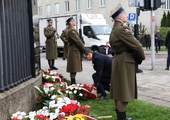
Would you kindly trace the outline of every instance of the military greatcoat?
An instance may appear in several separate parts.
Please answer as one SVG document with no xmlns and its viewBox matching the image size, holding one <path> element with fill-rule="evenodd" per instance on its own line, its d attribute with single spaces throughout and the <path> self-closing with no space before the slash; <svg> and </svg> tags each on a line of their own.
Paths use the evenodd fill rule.
<svg viewBox="0 0 170 120">
<path fill-rule="evenodd" d="M 110 41 L 109 41 L 112 48 L 113 50 L 114 48 L 116 54 L 114 56 L 112 60 L 112 68 L 111 81 L 111 85 L 110 96 L 115 100 L 126 102 L 132 101 L 133 100 L 137 98 L 137 85 L 135 67 L 135 61 L 134 57 L 131 53 L 130 51 L 134 51 L 139 55 L 141 60 L 144 60 L 145 58 L 144 52 L 141 45 L 138 40 L 134 37 L 127 26 L 123 26 L 122 22 L 116 21 L 114 23 L 110 37 Z"/>
<path fill-rule="evenodd" d="M 67 31 L 66 38 L 68 40 L 69 44 L 67 59 L 67 72 L 80 72 L 82 71 L 82 67 L 81 52 L 84 51 L 85 48 L 83 43 L 79 37 L 79 35 L 75 28 L 71 26 L 69 26 Z"/>
<path fill-rule="evenodd" d="M 67 30 L 68 29 L 63 30 L 61 36 L 60 37 L 64 44 L 64 57 L 67 58 L 68 50 L 68 42 L 66 38 L 66 34 Z"/>
<path fill-rule="evenodd" d="M 57 59 L 58 55 L 57 46 L 56 38 L 57 40 L 56 35 L 54 31 L 55 29 L 53 27 L 47 26 L 48 27 L 44 28 L 44 34 L 46 38 L 46 43 L 45 41 L 46 45 L 46 59 L 51 60 Z"/>
</svg>

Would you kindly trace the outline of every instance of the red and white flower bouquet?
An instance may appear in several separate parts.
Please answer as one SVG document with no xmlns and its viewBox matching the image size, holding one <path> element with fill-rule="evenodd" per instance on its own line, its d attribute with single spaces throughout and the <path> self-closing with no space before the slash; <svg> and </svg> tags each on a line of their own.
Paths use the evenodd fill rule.
<svg viewBox="0 0 170 120">
<path fill-rule="evenodd" d="M 74 120 L 74 119 L 79 117 L 79 120 L 88 120 L 86 119 L 90 113 L 89 109 L 88 111 L 89 106 L 87 105 L 80 105 L 80 103 L 78 101 L 69 99 L 68 97 L 59 98 L 55 98 L 55 96 L 54 95 L 52 99 L 49 103 L 49 107 L 45 106 L 41 109 L 37 111 L 32 111 L 27 115 L 23 112 L 18 112 L 13 114 L 11 118 L 13 120 L 64 120 L 69 118 L 69 120 Z M 96 120 L 94 119 L 88 119 L 91 120 Z"/>
<path fill-rule="evenodd" d="M 61 74 L 59 74 L 56 70 L 52 70 L 48 69 L 46 70 L 42 70 L 42 78 L 43 82 L 48 82 L 57 83 L 61 82 L 65 82 L 68 80 Z"/>
<path fill-rule="evenodd" d="M 69 98 L 74 99 L 95 99 L 97 97 L 97 93 L 94 86 L 90 86 L 85 84 L 74 84 L 69 86 L 68 86 L 66 91 L 66 95 L 67 94 Z"/>
<path fill-rule="evenodd" d="M 37 99 L 37 104 L 41 109 L 44 105 L 48 105 L 45 103 L 49 103 L 48 102 L 53 95 L 60 96 L 58 97 L 65 96 L 66 96 L 66 92 L 67 84 L 66 82 L 63 82 L 59 83 L 46 83 L 42 84 L 38 87 L 39 86 L 34 86 L 36 92 L 38 96 Z"/>
</svg>

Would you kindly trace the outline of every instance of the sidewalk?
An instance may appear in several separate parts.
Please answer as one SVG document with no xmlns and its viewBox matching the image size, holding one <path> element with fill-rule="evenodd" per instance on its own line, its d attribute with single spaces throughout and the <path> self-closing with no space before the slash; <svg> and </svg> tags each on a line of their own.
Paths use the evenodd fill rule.
<svg viewBox="0 0 170 120">
<path fill-rule="evenodd" d="M 166 61 L 167 55 L 166 51 L 162 51 L 155 54 L 155 70 L 151 70 L 152 67 L 151 62 L 151 51 L 147 51 L 145 50 L 146 59 L 143 62 L 139 67 L 139 68 L 143 70 L 143 73 L 139 73 L 137 74 L 138 90 L 138 94 L 139 98 L 138 99 L 150 102 L 156 104 L 168 107 L 170 108 L 170 71 L 168 71 L 164 70 L 166 66 Z"/>
<path fill-rule="evenodd" d="M 170 108 L 170 71 L 168 71 L 164 70 L 166 66 L 166 60 L 167 56 L 166 51 L 162 52 L 162 51 L 155 54 L 155 70 L 151 70 L 151 51 L 145 50 L 146 59 L 143 61 L 141 65 L 139 65 L 139 68 L 143 70 L 143 73 L 139 73 L 137 74 L 138 94 L 138 99 L 142 100 L 156 104 L 168 107 Z M 83 60 L 83 71 L 79 73 L 77 73 L 76 79 L 78 83 L 81 83 L 92 84 L 93 82 L 91 75 L 95 72 L 92 67 L 91 61 L 89 61 Z M 68 73 L 66 71 L 66 64 L 67 64 L 66 60 L 62 60 L 62 58 L 58 58 L 55 63 L 58 68 L 59 68 L 58 72 L 62 74 L 67 78 L 70 79 L 70 77 Z M 42 53 L 41 56 L 41 63 L 42 69 L 46 69 L 48 68 L 47 61 L 45 58 L 45 53 Z"/>
</svg>

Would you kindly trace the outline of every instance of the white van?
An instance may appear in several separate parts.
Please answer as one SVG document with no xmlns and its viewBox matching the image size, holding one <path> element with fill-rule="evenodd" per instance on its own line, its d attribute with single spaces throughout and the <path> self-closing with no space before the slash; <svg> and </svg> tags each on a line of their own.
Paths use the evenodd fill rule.
<svg viewBox="0 0 170 120">
<path fill-rule="evenodd" d="M 76 21 L 76 25 L 75 27 L 79 33 L 80 37 L 84 43 L 85 47 L 88 48 L 92 49 L 93 51 L 97 51 L 104 54 L 108 54 L 112 54 L 112 50 L 108 44 L 108 53 L 107 53 L 106 49 L 106 45 L 109 41 L 109 37 L 111 32 L 111 28 L 107 23 L 106 25 L 106 21 L 103 16 L 104 15 L 98 14 L 90 14 L 80 13 L 82 14 L 67 15 L 65 16 L 49 17 L 54 20 L 53 24 L 56 29 L 58 34 L 61 35 L 62 31 L 66 28 L 66 21 L 69 17 L 73 16 L 74 17 Z M 43 32 L 45 26 L 46 28 L 47 24 L 47 19 L 49 18 L 40 18 L 39 21 L 40 42 L 40 46 L 44 48 L 45 48 L 45 41 L 46 39 Z M 57 41 L 59 56 L 62 52 L 63 54 L 63 47 L 64 45 L 61 39 L 58 39 Z"/>
</svg>

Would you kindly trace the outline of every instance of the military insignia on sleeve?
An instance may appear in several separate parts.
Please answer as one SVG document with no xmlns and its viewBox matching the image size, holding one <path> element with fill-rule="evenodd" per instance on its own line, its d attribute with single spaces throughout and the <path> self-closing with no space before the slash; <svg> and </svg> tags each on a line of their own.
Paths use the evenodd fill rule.
<svg viewBox="0 0 170 120">
<path fill-rule="evenodd" d="M 73 31 L 71 32 L 74 34 L 77 32 Z"/>
<path fill-rule="evenodd" d="M 130 32 L 130 30 L 129 29 L 125 29 L 125 32 Z"/>
</svg>

